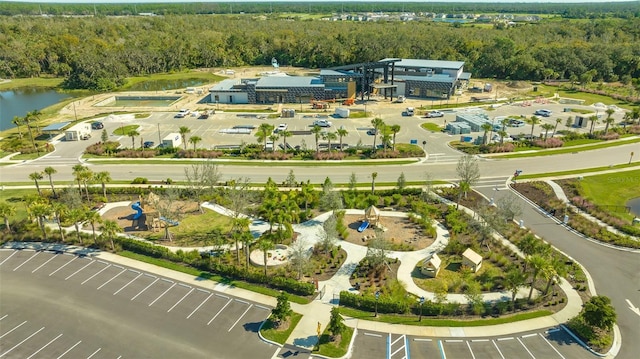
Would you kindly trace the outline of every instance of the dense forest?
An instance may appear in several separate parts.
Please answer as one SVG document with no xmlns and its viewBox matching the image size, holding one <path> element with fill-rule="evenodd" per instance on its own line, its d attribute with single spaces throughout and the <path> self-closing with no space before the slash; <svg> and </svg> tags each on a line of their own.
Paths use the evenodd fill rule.
<svg viewBox="0 0 640 359">
<path fill-rule="evenodd" d="M 465 69 L 477 77 L 537 80 L 554 78 L 575 80 L 588 75 L 594 81 L 622 81 L 628 83 L 634 78 L 640 78 L 640 17 L 571 20 L 560 18 L 508 27 L 437 23 L 428 21 L 394 22 L 336 22 L 317 20 L 295 20 L 245 14 L 239 15 L 204 15 L 53 17 L 22 16 L 0 17 L 0 77 L 8 78 L 50 75 L 65 77 L 65 87 L 109 90 L 121 85 L 125 77 L 195 68 L 232 67 L 247 65 L 269 65 L 274 56 L 281 65 L 321 68 L 393 57 L 466 61 Z"/>
</svg>

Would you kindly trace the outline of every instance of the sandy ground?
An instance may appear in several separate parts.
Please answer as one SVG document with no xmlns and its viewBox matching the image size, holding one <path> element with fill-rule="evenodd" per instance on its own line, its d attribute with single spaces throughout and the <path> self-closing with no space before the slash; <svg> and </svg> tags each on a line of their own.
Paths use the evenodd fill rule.
<svg viewBox="0 0 640 359">
<path fill-rule="evenodd" d="M 410 245 L 413 250 L 419 250 L 427 247 L 433 243 L 435 239 L 424 236 L 421 229 L 418 225 L 411 223 L 408 218 L 392 217 L 381 217 L 380 222 L 385 229 L 384 236 L 385 239 L 395 244 L 401 244 Z M 370 228 L 359 234 L 357 230 L 361 223 L 362 215 L 345 215 L 344 220 L 349 229 L 349 233 L 347 241 L 356 244 L 365 245 L 367 241 L 362 239 L 366 236 L 370 237 L 375 235 L 374 230 Z"/>
</svg>

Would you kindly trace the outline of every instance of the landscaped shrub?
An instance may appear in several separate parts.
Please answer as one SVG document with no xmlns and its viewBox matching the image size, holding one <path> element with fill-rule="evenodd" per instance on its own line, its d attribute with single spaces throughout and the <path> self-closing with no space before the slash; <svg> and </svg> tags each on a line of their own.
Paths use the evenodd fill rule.
<svg viewBox="0 0 640 359">
<path fill-rule="evenodd" d="M 345 158 L 346 154 L 343 152 L 316 152 L 318 153 L 314 153 L 313 158 L 315 160 L 341 160 Z"/>
<path fill-rule="evenodd" d="M 85 149 L 85 153 L 100 156 L 107 154 L 111 154 L 115 152 L 120 145 L 120 143 L 116 141 L 108 141 L 106 142 L 100 142 L 93 144 L 89 146 Z"/>
<path fill-rule="evenodd" d="M 389 150 L 385 151 L 381 150 L 379 150 L 371 154 L 370 158 L 375 159 L 397 158 L 398 158 L 402 157 L 399 151 L 393 151 Z"/>
<path fill-rule="evenodd" d="M 123 150 L 116 153 L 115 156 L 121 158 L 150 158 L 155 157 L 157 153 L 156 152 L 155 150 L 143 150 L 145 151 L 137 150 Z"/>
<path fill-rule="evenodd" d="M 254 153 L 252 158 L 256 159 L 269 160 L 287 160 L 291 159 L 293 155 L 290 153 L 285 153 L 280 151 L 277 151 L 273 152 L 262 152 Z"/>
<path fill-rule="evenodd" d="M 479 148 L 479 152 L 482 153 L 500 153 L 513 152 L 516 146 L 512 143 L 506 142 L 502 144 L 497 143 L 485 145 L 480 145 Z"/>
<path fill-rule="evenodd" d="M 619 139 L 620 137 L 620 135 L 616 132 L 609 132 L 605 134 L 599 134 L 597 137 L 602 140 L 610 140 Z"/>
<path fill-rule="evenodd" d="M 383 295 L 377 300 L 374 295 L 364 294 L 356 294 L 345 291 L 340 292 L 340 304 L 344 306 L 367 311 L 374 312 L 376 308 L 376 301 L 377 303 L 377 309 L 379 313 L 392 313 L 401 314 L 408 313 L 410 308 L 409 302 L 406 300 L 395 300 Z"/>
<path fill-rule="evenodd" d="M 223 155 L 222 151 L 206 150 L 180 150 L 176 153 L 175 157 L 180 158 L 217 158 Z"/>
<path fill-rule="evenodd" d="M 532 141 L 532 145 L 537 147 L 546 148 L 555 148 L 562 147 L 564 143 L 563 141 L 557 138 L 553 137 L 554 138 L 547 138 L 546 140 L 538 139 Z"/>
<path fill-rule="evenodd" d="M 141 177 L 136 177 L 132 182 L 132 184 L 147 184 L 149 179 Z"/>
</svg>

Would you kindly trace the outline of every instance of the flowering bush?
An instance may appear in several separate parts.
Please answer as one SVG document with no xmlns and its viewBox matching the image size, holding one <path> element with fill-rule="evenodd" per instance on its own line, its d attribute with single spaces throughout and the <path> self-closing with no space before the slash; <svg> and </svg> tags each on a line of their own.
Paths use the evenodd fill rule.
<svg viewBox="0 0 640 359">
<path fill-rule="evenodd" d="M 137 150 L 123 150 L 118 152 L 114 155 L 117 157 L 124 158 L 151 158 L 156 156 L 157 152 L 154 150 L 147 150 L 143 151 Z"/>
<path fill-rule="evenodd" d="M 614 132 L 610 132 L 608 133 L 599 135 L 598 138 L 602 140 L 612 140 L 620 138 L 620 136 L 618 133 Z"/>
<path fill-rule="evenodd" d="M 341 152 L 318 152 L 313 155 L 314 160 L 343 160 L 346 155 L 345 153 Z"/>
<path fill-rule="evenodd" d="M 397 151 L 391 151 L 389 150 L 385 151 L 379 150 L 374 153 L 371 156 L 372 159 L 389 158 L 397 158 L 401 157 L 399 152 Z"/>
<path fill-rule="evenodd" d="M 277 152 L 262 152 L 254 154 L 253 158 L 257 159 L 270 160 L 288 160 L 292 158 L 292 154 L 279 151 L 275 151 Z"/>
<path fill-rule="evenodd" d="M 219 151 L 209 150 L 181 150 L 176 153 L 176 157 L 179 158 L 216 158 L 221 157 L 223 153 Z"/>
<path fill-rule="evenodd" d="M 532 141 L 532 145 L 537 147 L 546 148 L 556 148 L 561 147 L 565 144 L 564 143 L 563 141 L 557 138 L 549 138 L 545 140 L 537 139 Z"/>
<path fill-rule="evenodd" d="M 512 143 L 503 143 L 501 146 L 498 142 L 498 144 L 485 145 L 481 145 L 480 148 L 480 152 L 483 153 L 498 153 L 513 152 L 516 146 Z"/>
</svg>

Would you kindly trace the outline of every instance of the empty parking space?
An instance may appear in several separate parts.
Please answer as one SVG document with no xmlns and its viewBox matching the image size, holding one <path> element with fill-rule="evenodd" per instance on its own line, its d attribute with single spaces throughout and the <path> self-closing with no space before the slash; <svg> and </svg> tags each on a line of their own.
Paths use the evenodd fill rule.
<svg viewBox="0 0 640 359">
<path fill-rule="evenodd" d="M 554 328 L 542 334 L 544 337 L 564 358 L 569 358 L 595 357 L 583 347 L 564 330 L 561 328 Z"/>
<path fill-rule="evenodd" d="M 476 339 L 468 340 L 467 343 L 472 354 L 474 358 L 503 358 L 503 355 L 498 348 L 493 340 L 484 338 L 482 339 Z"/>
<path fill-rule="evenodd" d="M 75 272 L 83 267 L 92 260 L 85 257 L 73 256 L 65 256 L 61 262 L 59 266 L 47 266 L 48 276 L 63 279 L 63 280 Z"/>
<path fill-rule="evenodd" d="M 409 340 L 409 350 L 411 358 L 419 359 L 436 358 L 440 358 L 439 340 L 430 338 L 411 337 Z"/>
<path fill-rule="evenodd" d="M 199 323 L 206 325 L 209 323 L 222 313 L 227 306 L 234 300 L 227 296 L 217 293 L 213 293 L 213 295 L 208 296 L 205 300 L 193 308 L 193 309 L 186 317 Z"/>
<path fill-rule="evenodd" d="M 381 358 L 387 351 L 387 334 L 383 334 L 375 332 L 363 331 L 359 331 L 354 341 L 353 348 L 353 356 L 356 358 Z"/>
<path fill-rule="evenodd" d="M 523 335 L 520 340 L 521 340 L 523 344 L 528 350 L 534 358 L 547 358 L 551 359 L 556 358 L 564 358 L 543 336 L 538 333 L 530 333 L 532 334 Z"/>
<path fill-rule="evenodd" d="M 526 348 L 522 345 L 518 337 L 508 337 L 496 338 L 495 342 L 498 348 L 505 358 L 531 358 L 531 355 L 527 352 Z"/>
<path fill-rule="evenodd" d="M 467 341 L 462 339 L 446 339 L 441 341 L 442 350 L 445 358 L 450 358 L 463 359 L 467 358 L 472 359 L 474 358 Z"/>
</svg>

